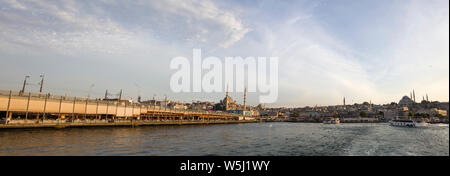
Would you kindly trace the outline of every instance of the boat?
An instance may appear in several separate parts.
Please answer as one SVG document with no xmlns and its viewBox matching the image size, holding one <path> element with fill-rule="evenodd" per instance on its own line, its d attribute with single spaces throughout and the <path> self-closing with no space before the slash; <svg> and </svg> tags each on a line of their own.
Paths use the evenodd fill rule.
<svg viewBox="0 0 450 176">
<path fill-rule="evenodd" d="M 392 120 L 391 122 L 390 120 L 390 125 L 393 126 L 408 127 L 415 127 L 415 124 L 413 120 Z"/>
<path fill-rule="evenodd" d="M 429 125 L 430 124 L 424 121 L 417 121 L 416 123 L 415 121 L 415 126 L 418 127 L 428 127 Z"/>
<path fill-rule="evenodd" d="M 340 119 L 338 118 L 329 118 L 325 120 L 322 122 L 325 124 L 340 124 Z"/>
<path fill-rule="evenodd" d="M 424 121 L 420 121 L 406 120 L 394 120 L 390 121 L 390 123 L 391 126 L 408 127 L 426 127 L 430 125 Z"/>
</svg>

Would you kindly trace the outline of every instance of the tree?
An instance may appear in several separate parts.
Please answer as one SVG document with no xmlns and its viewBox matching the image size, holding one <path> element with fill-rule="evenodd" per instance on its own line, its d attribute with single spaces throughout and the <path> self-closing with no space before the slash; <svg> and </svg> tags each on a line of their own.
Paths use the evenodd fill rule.
<svg viewBox="0 0 450 176">
<path fill-rule="evenodd" d="M 367 113 L 363 111 L 360 111 L 360 117 L 367 117 Z"/>
</svg>

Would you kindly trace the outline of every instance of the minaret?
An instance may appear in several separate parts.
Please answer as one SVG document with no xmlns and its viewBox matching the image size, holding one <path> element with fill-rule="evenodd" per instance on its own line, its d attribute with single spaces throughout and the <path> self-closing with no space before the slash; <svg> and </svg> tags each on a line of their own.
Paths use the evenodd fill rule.
<svg viewBox="0 0 450 176">
<path fill-rule="evenodd" d="M 345 106 L 346 105 L 345 102 L 345 96 L 343 99 L 343 105 Z"/>
<path fill-rule="evenodd" d="M 245 112 L 246 108 L 246 98 L 247 94 L 247 90 L 245 87 L 244 96 L 244 109 L 243 109 Z"/>
<path fill-rule="evenodd" d="M 414 88 L 413 90 L 413 101 L 416 102 Z"/>
<path fill-rule="evenodd" d="M 426 99 L 427 103 L 429 100 L 428 99 L 428 95 L 426 93 Z"/>
<path fill-rule="evenodd" d="M 229 97 L 228 84 L 227 85 L 227 89 L 225 101 L 227 102 L 225 102 L 226 104 L 225 110 L 228 110 L 228 101 Z"/>
<path fill-rule="evenodd" d="M 108 99 L 108 90 L 106 89 L 104 100 L 105 98 L 105 100 Z"/>
<path fill-rule="evenodd" d="M 226 97 L 230 96 L 229 95 L 228 83 L 227 86 Z"/>
<path fill-rule="evenodd" d="M 167 95 L 165 95 L 165 101 L 164 99 L 165 103 L 164 102 L 165 105 L 165 109 L 164 110 L 168 109 L 167 108 Z"/>
<path fill-rule="evenodd" d="M 410 92 L 410 99 L 412 100 L 413 99 L 412 94 L 412 92 Z"/>
</svg>

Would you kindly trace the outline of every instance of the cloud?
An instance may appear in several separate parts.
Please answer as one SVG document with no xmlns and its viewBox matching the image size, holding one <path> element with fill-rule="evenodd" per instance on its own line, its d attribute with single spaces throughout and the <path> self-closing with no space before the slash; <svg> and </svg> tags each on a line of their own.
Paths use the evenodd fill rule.
<svg viewBox="0 0 450 176">
<path fill-rule="evenodd" d="M 5 7 L 0 12 L 0 27 L 2 32 L 0 34 L 0 44 L 5 52 L 17 52 L 17 50 L 26 50 L 33 49 L 39 52 L 50 49 L 59 52 L 67 54 L 73 54 L 81 52 L 107 53 L 112 54 L 123 53 L 132 46 L 138 45 L 132 33 L 108 18 L 99 18 L 96 14 L 84 13 L 77 1 L 50 2 L 46 1 L 25 1 L 21 2 L 15 1 L 4 1 L 7 2 L 1 6 Z"/>
<path fill-rule="evenodd" d="M 286 22 L 288 25 L 292 25 L 297 22 L 302 20 L 306 20 L 312 17 L 312 15 L 300 15 L 295 17 L 294 17 L 287 20 Z"/>
<path fill-rule="evenodd" d="M 337 37 L 335 31 L 313 14 L 308 15 L 300 11 L 299 15 L 293 14 L 293 18 L 286 18 L 286 22 L 269 27 L 265 35 L 271 53 L 280 57 L 280 97 L 279 102 L 301 105 L 322 104 L 340 104 L 343 96 L 354 103 L 371 100 L 376 103 L 384 103 L 396 101 L 413 89 L 420 95 L 431 92 L 439 101 L 448 101 L 449 59 L 449 42 L 448 5 L 442 5 L 442 1 L 434 1 L 430 3 L 419 1 L 414 1 L 394 7 L 396 11 L 391 18 L 383 23 L 366 26 L 352 26 L 361 28 L 361 32 L 371 36 L 372 29 L 386 31 L 376 35 L 381 37 L 371 38 L 372 42 L 385 41 L 383 45 L 371 45 L 373 49 L 381 52 L 367 53 L 360 46 L 347 45 L 345 39 Z M 305 16 L 309 18 L 301 18 Z"/>
<path fill-rule="evenodd" d="M 377 95 L 377 91 L 369 76 L 365 67 L 355 55 L 356 52 L 351 48 L 345 45 L 326 31 L 314 17 L 313 14 L 306 14 L 303 12 L 298 12 L 303 15 L 298 15 L 280 22 L 269 26 L 259 27 L 266 29 L 260 34 L 266 37 L 261 43 L 261 48 L 266 47 L 271 56 L 276 56 L 280 58 L 280 71 L 279 88 L 280 94 L 278 102 L 275 106 L 289 104 L 293 105 L 336 104 L 341 102 L 343 96 L 352 97 L 355 101 L 360 100 L 367 100 Z"/>
<path fill-rule="evenodd" d="M 0 16 L 0 44 L 4 52 L 13 52 L 21 50 L 31 50 L 41 52 L 50 49 L 57 52 L 72 55 L 76 53 L 86 53 L 123 54 L 139 48 L 142 52 L 149 48 L 153 48 L 157 45 L 194 46 L 218 47 L 227 48 L 243 38 L 250 31 L 240 19 L 235 16 L 234 12 L 221 9 L 210 1 L 142 1 L 130 2 L 114 1 L 96 2 L 64 1 L 59 2 L 39 1 L 21 1 L 9 0 L 0 2 L 1 7 Z M 116 13 L 128 14 L 117 17 Z M 129 21 L 135 22 L 130 25 Z"/>
<path fill-rule="evenodd" d="M 182 19 L 190 25 L 175 24 L 192 31 L 194 38 L 189 38 L 194 41 L 213 42 L 217 42 L 221 47 L 226 48 L 240 40 L 250 31 L 236 15 L 233 14 L 236 12 L 221 9 L 211 1 L 207 0 L 200 1 L 192 0 L 181 1 L 171 0 L 166 1 L 150 1 L 151 7 L 157 10 L 164 18 L 172 18 L 175 16 Z"/>
</svg>

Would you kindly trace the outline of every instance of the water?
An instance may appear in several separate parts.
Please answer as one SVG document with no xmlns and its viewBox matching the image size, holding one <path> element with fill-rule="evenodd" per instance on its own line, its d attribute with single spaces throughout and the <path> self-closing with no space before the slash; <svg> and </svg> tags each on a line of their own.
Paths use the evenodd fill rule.
<svg viewBox="0 0 450 176">
<path fill-rule="evenodd" d="M 414 128 L 392 127 L 385 123 L 375 124 L 348 124 L 330 125 L 315 123 L 252 123 L 248 124 L 215 125 L 203 126 L 170 126 L 127 128 L 87 128 L 53 129 L 0 130 L 0 155 L 133 155 L 201 155 L 265 155 L 281 155 L 285 156 L 310 155 L 328 156 L 369 155 L 449 155 L 449 127 Z"/>
</svg>

